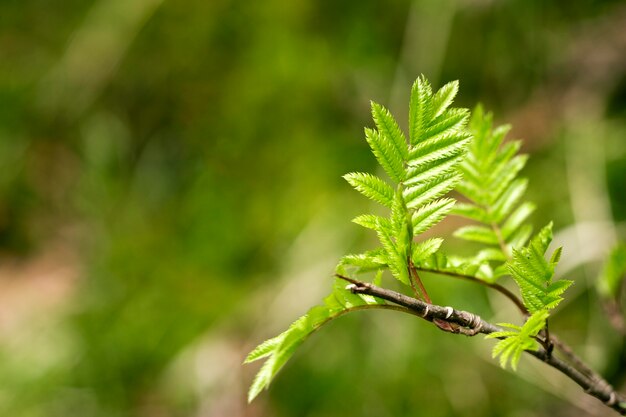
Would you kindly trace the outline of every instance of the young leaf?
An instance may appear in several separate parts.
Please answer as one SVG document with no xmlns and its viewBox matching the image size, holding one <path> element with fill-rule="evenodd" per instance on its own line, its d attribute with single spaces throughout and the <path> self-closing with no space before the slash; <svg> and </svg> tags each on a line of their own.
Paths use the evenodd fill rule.
<svg viewBox="0 0 626 417">
<path fill-rule="evenodd" d="M 418 235 L 429 229 L 441 221 L 454 206 L 455 200 L 443 198 L 432 202 L 419 208 L 418 210 L 413 213 L 412 218 L 413 235 Z"/>
<path fill-rule="evenodd" d="M 620 244 L 614 247 L 607 258 L 598 278 L 597 285 L 598 291 L 602 297 L 608 298 L 617 299 L 622 285 L 626 277 L 626 245 Z"/>
<path fill-rule="evenodd" d="M 433 97 L 432 103 L 433 111 L 432 109 L 433 117 L 435 118 L 442 114 L 450 105 L 457 94 L 459 85 L 458 81 L 452 81 L 443 86 Z"/>
<path fill-rule="evenodd" d="M 412 88 L 409 109 L 409 123 L 410 143 L 413 145 L 417 144 L 423 137 L 424 130 L 426 129 L 428 120 L 432 117 L 432 89 L 429 83 L 424 76 L 420 76 L 414 83 Z"/>
<path fill-rule="evenodd" d="M 385 206 L 390 208 L 392 204 L 394 196 L 394 192 L 393 188 L 381 179 L 373 175 L 366 173 L 350 173 L 343 176 L 353 187 L 367 197 Z"/>
<path fill-rule="evenodd" d="M 404 179 L 405 173 L 402 156 L 397 150 L 391 139 L 372 129 L 365 129 L 366 139 L 378 161 L 383 168 L 392 179 L 397 182 L 401 182 Z"/>
<path fill-rule="evenodd" d="M 508 270 L 520 288 L 524 304 L 531 313 L 542 310 L 553 309 L 562 299 L 561 294 L 571 285 L 573 281 L 561 280 L 553 283 L 555 263 L 546 261 L 544 255 L 552 238 L 552 223 L 540 231 L 531 241 L 528 246 L 513 251 L 513 260 L 507 263 Z"/>
<path fill-rule="evenodd" d="M 248 401 L 251 402 L 262 390 L 267 388 L 276 375 L 293 354 L 298 346 L 315 331 L 328 322 L 348 312 L 357 310 L 368 305 L 379 305 L 382 301 L 374 298 L 356 295 L 345 289 L 345 283 L 337 279 L 333 287 L 333 291 L 324 301 L 324 305 L 314 307 L 296 321 L 284 332 L 277 336 L 262 343 L 249 354 L 244 363 L 252 362 L 266 357 L 266 361 L 257 374 L 248 392 Z"/>
<path fill-rule="evenodd" d="M 475 221 L 481 224 L 462 227 L 454 235 L 459 238 L 484 244 L 493 251 L 499 251 L 501 256 L 489 256 L 489 261 L 494 263 L 493 270 L 498 272 L 493 278 L 498 278 L 503 270 L 500 265 L 512 256 L 511 249 L 524 246 L 533 229 L 524 223 L 534 210 L 534 204 L 521 201 L 527 186 L 527 180 L 516 177 L 527 161 L 526 155 L 516 155 L 520 146 L 518 141 L 503 143 L 510 126 L 493 128 L 491 114 L 485 114 L 481 106 L 476 107 L 470 121 L 470 131 L 473 137 L 468 147 L 467 156 L 459 167 L 463 177 L 456 189 L 469 201 L 457 205 L 452 213 Z"/>
<path fill-rule="evenodd" d="M 486 336 L 486 338 L 503 338 L 493 348 L 492 354 L 493 358 L 500 357 L 500 364 L 504 369 L 509 361 L 512 369 L 517 371 L 517 366 L 523 352 L 527 350 L 537 350 L 538 344 L 535 338 L 544 327 L 549 314 L 547 310 L 539 310 L 530 316 L 522 327 L 506 323 L 501 323 L 498 325 L 511 329 L 507 331 L 494 332 Z"/>
<path fill-rule="evenodd" d="M 406 139 L 399 128 L 397 123 L 393 117 L 386 108 L 372 101 L 371 105 L 372 111 L 372 115 L 379 133 L 386 138 L 394 145 L 396 154 L 400 156 L 401 160 L 406 160 L 408 156 L 408 151 Z"/>
<path fill-rule="evenodd" d="M 358 267 L 358 272 L 365 272 L 373 270 L 378 270 L 387 266 L 386 253 L 381 249 L 372 251 L 368 251 L 362 254 L 345 255 L 340 262 L 340 265 L 348 265 Z"/>
<path fill-rule="evenodd" d="M 465 226 L 460 228 L 454 232 L 454 236 L 465 240 L 489 244 L 494 245 L 498 245 L 498 240 L 497 236 L 493 230 L 489 228 L 482 226 L 473 226 Z"/>
<path fill-rule="evenodd" d="M 385 222 L 389 220 L 380 216 L 375 215 L 371 214 L 364 214 L 358 216 L 351 221 L 366 228 L 374 230 L 378 230 L 381 224 L 385 224 Z"/>
<path fill-rule="evenodd" d="M 455 265 L 438 251 L 442 240 L 435 237 L 417 243 L 413 238 L 429 229 L 443 219 L 454 205 L 454 200 L 440 197 L 452 190 L 461 177 L 457 168 L 464 155 L 470 136 L 465 127 L 469 113 L 464 109 L 449 108 L 458 88 L 456 81 L 448 84 L 434 94 L 427 80 L 422 76 L 413 85 L 409 113 L 409 126 L 410 140 L 408 144 L 392 115 L 381 105 L 372 102 L 372 113 L 377 130 L 365 129 L 366 139 L 380 165 L 396 184 L 395 188 L 380 178 L 366 173 L 349 173 L 344 177 L 357 191 L 391 209 L 389 217 L 366 213 L 354 219 L 355 223 L 375 231 L 383 248 L 343 257 L 336 269 L 343 274 L 351 266 L 358 272 L 377 271 L 375 282 L 380 283 L 383 268 L 388 268 L 394 277 L 406 285 L 410 285 L 409 262 L 431 262 L 432 267 L 462 268 L 476 272 L 479 267 Z M 262 344 L 249 355 L 247 361 L 267 358 L 250 388 L 249 401 L 266 388 L 297 347 L 313 332 L 327 322 L 346 312 L 370 306 L 377 306 L 384 302 L 373 297 L 351 294 L 341 282 L 337 282 L 331 295 L 325 298 L 322 306 L 315 307 L 295 322 L 282 334 Z"/>
</svg>

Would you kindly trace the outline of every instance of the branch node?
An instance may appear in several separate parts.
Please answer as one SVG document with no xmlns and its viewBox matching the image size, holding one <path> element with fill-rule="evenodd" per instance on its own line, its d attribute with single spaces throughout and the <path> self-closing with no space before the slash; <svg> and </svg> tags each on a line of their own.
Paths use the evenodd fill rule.
<svg viewBox="0 0 626 417">
<path fill-rule="evenodd" d="M 613 390 L 610 394 L 609 400 L 605 403 L 609 406 L 613 406 L 617 401 L 616 395 L 614 391 Z"/>
<path fill-rule="evenodd" d="M 347 284 L 345 287 L 345 289 L 351 291 L 353 293 L 355 293 L 357 288 L 357 285 L 355 284 Z"/>
</svg>

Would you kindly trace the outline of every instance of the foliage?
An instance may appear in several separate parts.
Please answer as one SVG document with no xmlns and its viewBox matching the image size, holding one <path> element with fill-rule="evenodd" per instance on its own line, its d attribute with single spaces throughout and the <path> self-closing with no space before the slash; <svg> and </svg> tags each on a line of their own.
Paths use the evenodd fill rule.
<svg viewBox="0 0 626 417">
<path fill-rule="evenodd" d="M 606 260 L 598 278 L 597 285 L 598 291 L 600 295 L 607 298 L 618 299 L 621 288 L 626 277 L 626 245 L 620 244 L 613 248 Z"/>
<path fill-rule="evenodd" d="M 346 313 L 385 303 L 373 297 L 353 294 L 345 288 L 341 281 L 337 279 L 334 285 L 333 292 L 324 299 L 324 304 L 312 308 L 303 316 L 297 320 L 284 332 L 277 336 L 262 343 L 248 355 L 244 363 L 248 363 L 268 357 L 263 366 L 255 378 L 249 392 L 248 398 L 250 402 L 262 389 L 267 387 L 276 374 L 288 360 L 300 344 L 311 334 L 330 321 Z"/>
<path fill-rule="evenodd" d="M 459 191 L 469 202 L 457 204 L 453 212 L 457 215 L 476 221 L 479 225 L 470 225 L 462 227 L 455 232 L 455 236 L 467 241 L 478 242 L 487 246 L 473 258 L 494 263 L 493 271 L 487 275 L 487 279 L 492 282 L 507 273 L 504 264 L 510 257 L 512 249 L 524 245 L 532 233 L 532 226 L 524 223 L 536 208 L 532 202 L 520 202 L 527 187 L 527 179 L 516 177 L 526 163 L 527 156 L 517 154 L 521 145 L 520 141 L 503 142 L 507 133 L 511 129 L 508 125 L 492 128 L 493 114 L 485 114 L 481 106 L 476 106 L 469 126 L 473 137 L 467 156 L 461 165 L 463 180 L 458 187 Z"/>
<path fill-rule="evenodd" d="M 287 308 L 333 282 L 321 278 L 304 288 L 293 283 L 322 277 L 340 255 L 373 247 L 371 235 L 344 221 L 364 211 L 370 201 L 350 192 L 338 177 L 351 170 L 381 174 L 357 130 L 367 123 L 367 96 L 394 110 L 408 100 L 409 88 L 395 88 L 422 70 L 433 81 L 462 77 L 462 106 L 484 100 L 500 120 L 512 120 L 532 157 L 522 172 L 531 182 L 525 196 L 542 208 L 532 215 L 538 227 L 555 218 L 556 231 L 577 221 L 572 198 L 581 184 L 571 181 L 567 163 L 573 143 L 586 158 L 591 150 L 607 150 L 600 181 L 606 178 L 615 222 L 626 220 L 625 98 L 622 67 L 592 60 L 580 41 L 592 46 L 592 51 L 618 53 L 623 3 L 511 1 L 507 2 L 403 2 L 264 1 L 251 4 L 224 0 L 172 2 L 141 0 L 135 2 L 74 0 L 60 7 L 39 2 L 1 1 L 3 21 L 0 74 L 0 244 L 3 255 L 3 316 L 11 318 L 0 339 L 0 415 L 35 417 L 78 414 L 85 417 L 220 414 L 240 405 L 238 384 L 253 366 L 236 368 L 242 349 L 281 321 L 295 318 L 316 302 L 307 300 L 295 313 Z M 439 355 L 455 338 L 423 336 L 432 330 L 383 312 L 344 318 L 309 342 L 317 344 L 291 364 L 268 396 L 252 408 L 260 415 L 356 415 L 379 409 L 379 414 L 404 415 L 412 408 L 426 415 L 507 415 L 523 406 L 520 399 L 536 392 L 534 413 L 545 414 L 567 405 L 547 390 L 543 396 L 530 380 L 503 391 L 508 378 L 485 361 L 466 355 L 484 344 L 469 343 L 464 355 Z M 442 278 L 429 291 L 432 298 L 490 313 L 491 304 L 482 287 L 468 285 L 455 292 L 456 282 Z M 602 326 L 602 315 L 578 308 L 575 314 L 562 314 L 553 327 L 567 326 L 569 335 L 582 341 L 586 329 Z M 602 358 L 623 373 L 621 340 L 613 334 L 596 332 L 592 344 L 607 347 Z M 400 333 L 392 343 L 373 337 L 355 349 L 353 341 L 367 338 L 382 322 Z M 470 370 L 484 378 L 483 393 L 452 382 L 451 376 L 465 377 Z M 583 101 L 590 112 L 575 119 L 590 128 L 582 136 L 570 117 Z M 567 276 L 582 281 L 595 268 L 576 268 Z M 419 390 L 425 376 L 442 390 Z M 586 285 L 577 287 L 580 299 L 594 299 Z M 580 163 L 577 171 L 586 176 L 593 165 Z M 568 259 L 584 260 L 567 244 Z M 447 237 L 442 250 L 462 244 Z M 583 85 L 583 95 L 569 95 L 570 88 Z M 562 68 L 581 69 L 564 79 Z M 349 384 L 351 402 L 340 395 Z M 460 221 L 448 219 L 439 231 Z M 443 261 L 441 248 L 431 263 Z"/>
<path fill-rule="evenodd" d="M 356 267 L 358 273 L 388 268 L 396 279 L 418 291 L 422 297 L 427 296 L 413 271 L 413 265 L 417 264 L 437 251 L 442 241 L 438 239 L 427 239 L 417 243 L 413 239 L 441 221 L 453 206 L 454 200 L 440 197 L 453 189 L 461 178 L 457 168 L 470 136 L 464 129 L 468 116 L 467 109 L 448 108 L 457 92 L 458 82 L 448 84 L 435 93 L 426 79 L 422 77 L 415 81 L 411 93 L 409 127 L 410 133 L 408 142 L 387 109 L 376 103 L 371 104 L 373 118 L 377 129 L 365 129 L 365 135 L 373 153 L 395 186 L 389 185 L 385 180 L 367 173 L 350 173 L 343 176 L 358 192 L 390 209 L 389 217 L 367 214 L 359 216 L 352 221 L 375 231 L 381 244 L 379 248 L 357 255 L 348 255 L 341 260 L 337 270 L 342 273 L 346 267 Z M 329 320 L 367 302 L 353 295 L 349 298 L 362 304 L 340 302 L 331 306 L 327 298 L 325 306 L 314 309 L 299 319 L 284 333 L 262 344 L 247 357 L 247 362 L 269 356 L 254 381 L 249 393 L 250 402 L 267 385 L 301 342 L 311 333 Z M 330 300 L 348 298 L 345 290 L 339 291 L 336 284 Z"/>
<path fill-rule="evenodd" d="M 510 328 L 511 330 L 495 332 L 486 336 L 486 338 L 501 338 L 494 348 L 492 354 L 493 358 L 500 357 L 500 364 L 504 369 L 510 360 L 512 368 L 516 370 L 523 351 L 528 350 L 536 349 L 538 344 L 535 339 L 539 333 L 544 327 L 549 314 L 548 310 L 540 310 L 530 316 L 523 326 L 519 326 L 508 323 L 500 323 L 501 326 Z"/>
<path fill-rule="evenodd" d="M 381 246 L 365 253 L 344 256 L 336 269 L 339 274 L 377 271 L 377 278 L 386 268 L 401 283 L 410 288 L 418 299 L 431 302 L 418 274 L 418 270 L 465 275 L 473 280 L 492 282 L 508 272 L 519 286 L 524 305 L 530 315 L 523 326 L 505 324 L 510 330 L 497 332 L 487 337 L 501 339 L 492 350 L 504 368 L 509 360 L 515 370 L 523 351 L 536 348 L 536 336 L 545 328 L 551 310 L 562 300 L 561 295 L 572 282 L 565 280 L 553 281 L 554 271 L 562 249 L 556 249 L 548 263 L 543 257 L 552 238 L 551 225 L 544 228 L 523 248 L 531 229 L 524 223 L 535 207 L 530 203 L 519 203 L 528 181 L 516 178 L 526 161 L 526 156 L 515 155 L 521 146 L 519 141 L 502 144 L 507 127 L 492 129 L 491 115 L 485 115 L 480 107 L 476 108 L 469 129 L 465 126 L 470 115 L 466 109 L 449 108 L 458 90 L 458 82 L 450 82 L 434 93 L 429 82 L 422 76 L 413 83 L 409 107 L 409 136 L 407 140 L 389 111 L 377 103 L 370 104 L 376 129 L 365 129 L 366 139 L 378 162 L 392 183 L 369 173 L 353 172 L 343 176 L 349 184 L 366 197 L 386 207 L 390 215 L 363 214 L 352 220 L 357 224 L 375 231 Z M 352 294 L 350 302 L 341 302 L 314 308 L 298 320 L 284 333 L 263 343 L 250 353 L 246 362 L 268 357 L 254 381 L 248 396 L 250 401 L 271 383 L 276 374 L 306 337 L 332 319 L 368 302 Z M 449 257 L 441 252 L 442 238 L 424 238 L 420 236 L 445 218 L 455 205 L 455 200 L 443 196 L 456 187 L 468 200 L 454 208 L 454 213 L 471 219 L 482 224 L 463 227 L 455 232 L 456 237 L 485 244 L 489 247 L 470 258 Z M 348 298 L 348 293 L 336 285 L 330 300 Z M 494 271 L 489 264 L 492 260 L 499 263 Z"/>
<path fill-rule="evenodd" d="M 538 233 L 527 246 L 519 249 L 513 249 L 513 259 L 506 263 L 507 268 L 513 278 L 519 286 L 525 307 L 531 315 L 526 321 L 522 327 L 506 324 L 504 326 L 511 328 L 511 331 L 490 333 L 487 338 L 504 338 L 494 348 L 493 353 L 494 357 L 500 355 L 500 362 L 503 368 L 510 359 L 512 367 L 516 369 L 522 352 L 533 348 L 536 344 L 535 338 L 546 325 L 551 310 L 555 308 L 562 300 L 561 294 L 573 283 L 568 280 L 560 280 L 553 282 L 554 268 L 558 262 L 562 248 L 555 249 L 549 262 L 545 260 L 544 255 L 552 238 L 552 224 L 549 224 Z"/>
</svg>

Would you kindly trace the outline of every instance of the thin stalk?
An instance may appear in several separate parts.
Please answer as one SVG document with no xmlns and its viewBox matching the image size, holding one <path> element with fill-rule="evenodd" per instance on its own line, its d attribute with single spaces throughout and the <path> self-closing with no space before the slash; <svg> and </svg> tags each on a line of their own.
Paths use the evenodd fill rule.
<svg viewBox="0 0 626 417">
<path fill-rule="evenodd" d="M 454 272 L 444 271 L 433 269 L 419 267 L 415 267 L 416 270 L 426 272 L 452 277 L 465 280 L 482 285 L 495 290 L 499 292 L 515 304 L 522 314 L 527 315 L 530 314 L 521 300 L 513 293 L 502 285 L 494 283 L 490 283 L 473 276 L 456 273 Z"/>
<path fill-rule="evenodd" d="M 431 322 L 439 321 L 449 323 L 451 333 L 463 334 L 467 336 L 474 336 L 480 333 L 485 334 L 502 331 L 500 327 L 485 321 L 475 314 L 469 312 L 432 304 L 410 297 L 392 290 L 385 289 L 369 283 L 363 282 L 338 274 L 335 276 L 352 284 L 350 289 L 354 293 L 371 295 L 386 300 L 415 311 L 417 316 Z M 626 398 L 621 394 L 617 393 L 611 385 L 597 373 L 580 361 L 587 372 L 582 372 L 570 364 L 548 353 L 546 349 L 541 348 L 537 350 L 527 350 L 526 352 L 550 366 L 556 369 L 583 388 L 586 393 L 600 400 L 608 407 L 613 409 L 622 415 L 626 415 Z M 561 342 L 558 342 L 567 350 L 572 351 L 569 347 Z M 553 335 L 551 340 L 555 340 Z"/>
</svg>

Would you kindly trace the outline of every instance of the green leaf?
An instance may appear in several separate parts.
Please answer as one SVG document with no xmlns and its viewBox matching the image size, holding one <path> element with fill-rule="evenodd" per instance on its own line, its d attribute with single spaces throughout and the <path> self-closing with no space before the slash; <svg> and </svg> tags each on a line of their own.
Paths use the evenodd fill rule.
<svg viewBox="0 0 626 417">
<path fill-rule="evenodd" d="M 519 155 L 510 160 L 503 160 L 499 163 L 496 161 L 492 167 L 492 171 L 486 179 L 486 183 L 489 188 L 491 198 L 490 199 L 490 204 L 493 204 L 497 198 L 501 196 L 502 192 L 509 187 L 511 183 L 516 177 L 520 170 L 524 167 L 528 157 L 525 155 Z"/>
<path fill-rule="evenodd" d="M 460 228 L 454 232 L 454 236 L 458 238 L 470 241 L 498 245 L 498 239 L 495 233 L 492 229 L 483 226 L 473 225 L 465 226 Z"/>
<path fill-rule="evenodd" d="M 521 198 L 526 190 L 527 186 L 527 179 L 519 179 L 514 181 L 500 197 L 495 202 L 492 207 L 491 212 L 493 216 L 493 222 L 499 223 L 509 214 Z"/>
<path fill-rule="evenodd" d="M 454 154 L 450 155 L 445 155 L 437 159 L 430 160 L 422 163 L 416 166 L 409 166 L 404 184 L 407 186 L 411 186 L 428 181 L 429 179 L 448 175 L 453 175 L 457 176 L 457 167 L 463 156 L 460 154 Z"/>
<path fill-rule="evenodd" d="M 393 117 L 386 108 L 374 102 L 371 102 L 372 115 L 378 130 L 381 135 L 389 140 L 394 145 L 396 154 L 400 156 L 401 160 L 406 160 L 408 156 L 408 144 L 397 123 Z"/>
<path fill-rule="evenodd" d="M 612 249 L 604 264 L 597 281 L 597 289 L 602 297 L 617 299 L 622 284 L 626 278 L 626 245 L 622 244 L 619 244 Z"/>
<path fill-rule="evenodd" d="M 525 224 L 520 227 L 511 237 L 507 239 L 507 245 L 511 248 L 517 248 L 521 247 L 525 245 L 529 239 L 531 235 L 533 230 L 532 226 Z"/>
<path fill-rule="evenodd" d="M 455 204 L 455 200 L 443 198 L 443 199 L 436 200 L 428 204 L 421 206 L 418 210 L 413 213 L 412 218 L 413 235 L 416 236 L 431 228 L 442 220 L 452 208 Z"/>
<path fill-rule="evenodd" d="M 386 253 L 382 249 L 370 251 L 360 254 L 347 255 L 342 258 L 339 265 L 348 265 L 358 267 L 358 272 L 365 272 L 373 270 L 378 270 L 387 266 Z"/>
<path fill-rule="evenodd" d="M 447 174 L 431 178 L 427 181 L 408 187 L 404 191 L 404 196 L 407 206 L 412 209 L 417 208 L 443 195 L 452 190 L 459 180 L 459 176 L 455 174 Z"/>
<path fill-rule="evenodd" d="M 413 145 L 421 141 L 428 122 L 432 116 L 432 89 L 429 83 L 424 76 L 420 76 L 414 83 L 412 88 L 409 109 L 409 123 L 410 143 Z"/>
<path fill-rule="evenodd" d="M 371 214 L 364 214 L 358 216 L 351 221 L 355 223 L 366 228 L 374 230 L 378 230 L 381 224 L 384 224 L 388 220 L 380 216 L 375 215 Z"/>
<path fill-rule="evenodd" d="M 469 133 L 462 131 L 447 131 L 425 140 L 410 148 L 409 153 L 409 158 L 408 162 L 409 166 L 414 167 L 439 159 L 447 159 L 458 155 L 464 152 L 470 137 Z"/>
<path fill-rule="evenodd" d="M 480 261 L 499 261 L 503 262 L 507 259 L 500 249 L 493 248 L 487 248 L 482 250 L 477 254 L 476 259 Z"/>
<path fill-rule="evenodd" d="M 388 268 L 394 278 L 410 286 L 409 261 L 429 265 L 434 269 L 460 270 L 468 274 L 492 275 L 488 264 L 463 263 L 455 259 L 449 259 L 439 251 L 442 240 L 436 237 L 415 243 L 414 236 L 425 232 L 444 218 L 454 206 L 454 200 L 441 197 L 453 189 L 460 179 L 459 165 L 464 158 L 471 137 L 467 130 L 468 110 L 449 108 L 459 87 L 457 81 L 447 84 L 434 94 L 428 81 L 422 76 L 413 84 L 409 113 L 409 139 L 408 144 L 394 117 L 382 106 L 372 102 L 372 115 L 377 129 L 365 129 L 366 139 L 379 164 L 396 184 L 396 188 L 382 179 L 367 173 L 349 173 L 344 177 L 355 189 L 369 198 L 389 208 L 391 212 L 388 217 L 365 213 L 352 221 L 376 232 L 382 248 L 358 254 L 344 256 L 337 267 L 338 273 L 376 271 L 374 282 L 380 285 L 383 270 Z M 252 399 L 268 386 L 296 349 L 308 336 L 329 321 L 347 312 L 368 307 L 379 307 L 385 301 L 370 296 L 354 294 L 346 290 L 344 281 L 336 281 L 332 293 L 324 299 L 324 304 L 311 309 L 281 334 L 263 343 L 249 354 L 247 361 L 266 359 L 252 384 L 248 399 Z"/>
<path fill-rule="evenodd" d="M 520 148 L 520 141 L 503 142 L 510 126 L 493 127 L 493 116 L 489 113 L 485 113 L 481 106 L 477 106 L 469 122 L 470 132 L 472 136 L 465 158 L 457 167 L 463 176 L 456 189 L 469 201 L 455 206 L 452 214 L 472 219 L 483 225 L 477 226 L 462 227 L 455 235 L 464 239 L 479 242 L 487 246 L 490 251 L 475 255 L 480 260 L 488 260 L 483 256 L 489 253 L 489 262 L 504 262 L 510 255 L 511 249 L 521 247 L 526 243 L 532 232 L 532 227 L 524 223 L 535 208 L 533 204 L 521 202 L 527 186 L 527 180 L 517 177 L 527 161 L 527 155 L 516 155 Z M 493 280 L 503 275 L 500 265 L 494 265 L 493 270 Z M 494 252 L 501 252 L 498 257 Z"/>
<path fill-rule="evenodd" d="M 522 327 L 506 323 L 499 323 L 500 326 L 513 329 L 492 333 L 485 337 L 489 339 L 502 338 L 493 348 L 492 354 L 493 358 L 500 357 L 500 364 L 504 369 L 509 361 L 512 369 L 516 371 L 520 359 L 523 352 L 527 350 L 535 350 L 539 347 L 535 338 L 545 326 L 549 313 L 547 310 L 539 310 L 530 316 Z"/>
<path fill-rule="evenodd" d="M 381 179 L 373 175 L 366 173 L 349 173 L 343 176 L 343 178 L 358 191 L 362 193 L 365 196 L 373 200 L 378 202 L 387 207 L 391 207 L 394 196 L 394 192 L 393 188 Z"/>
<path fill-rule="evenodd" d="M 480 222 L 486 222 L 487 214 L 484 209 L 478 206 L 470 204 L 462 203 L 458 203 L 452 208 L 451 213 L 456 215 Z"/>
<path fill-rule="evenodd" d="M 262 390 L 267 388 L 276 375 L 290 358 L 298 347 L 315 331 L 328 322 L 350 311 L 354 311 L 367 305 L 377 306 L 383 301 L 370 297 L 362 297 L 346 290 L 344 281 L 336 279 L 333 287 L 333 291 L 324 301 L 324 305 L 313 307 L 303 316 L 298 319 L 284 332 L 277 336 L 262 343 L 250 353 L 246 359 L 245 363 L 263 358 L 267 358 L 265 362 L 255 377 L 248 393 L 248 401 L 251 402 Z"/>
<path fill-rule="evenodd" d="M 508 270 L 520 288 L 524 304 L 531 313 L 546 309 L 551 309 L 557 306 L 562 299 L 561 295 L 573 282 L 564 280 L 553 283 L 554 269 L 558 256 L 553 256 L 551 262 L 545 260 L 544 255 L 552 238 L 552 223 L 540 231 L 531 241 L 527 247 L 513 250 L 513 260 L 507 263 Z"/>
<path fill-rule="evenodd" d="M 268 356 L 275 350 L 282 340 L 284 334 L 282 334 L 273 338 L 269 339 L 262 343 L 249 353 L 244 362 L 245 363 L 250 363 Z"/>
<path fill-rule="evenodd" d="M 469 112 L 467 109 L 459 108 L 454 108 L 448 110 L 440 116 L 433 120 L 425 131 L 422 139 L 427 139 L 448 131 L 463 131 L 469 118 Z"/>
<path fill-rule="evenodd" d="M 513 233 L 515 233 L 525 220 L 533 213 L 536 208 L 535 204 L 529 202 L 525 202 L 518 207 L 509 217 L 503 225 L 501 230 L 503 237 L 507 242 Z"/>
<path fill-rule="evenodd" d="M 402 155 L 398 154 L 394 144 L 392 143 L 390 139 L 383 136 L 378 132 L 372 129 L 365 129 L 366 139 L 379 163 L 392 179 L 397 182 L 401 182 L 404 178 L 405 173 L 403 163 Z"/>
<path fill-rule="evenodd" d="M 438 238 L 431 238 L 426 240 L 412 245 L 412 253 L 411 258 L 414 264 L 418 265 L 421 264 L 432 255 L 439 249 L 444 239 Z"/>
<path fill-rule="evenodd" d="M 404 250 L 396 245 L 394 238 L 393 228 L 390 222 L 386 219 L 390 226 L 378 226 L 377 235 L 385 250 L 389 268 L 393 276 L 401 282 L 410 286 L 410 282 L 407 268 L 406 255 Z"/>
<path fill-rule="evenodd" d="M 454 99 L 458 91 L 459 84 L 458 81 L 453 81 L 446 84 L 437 91 L 434 96 L 432 100 L 432 117 L 436 118 L 440 115 L 447 109 Z"/>
</svg>

